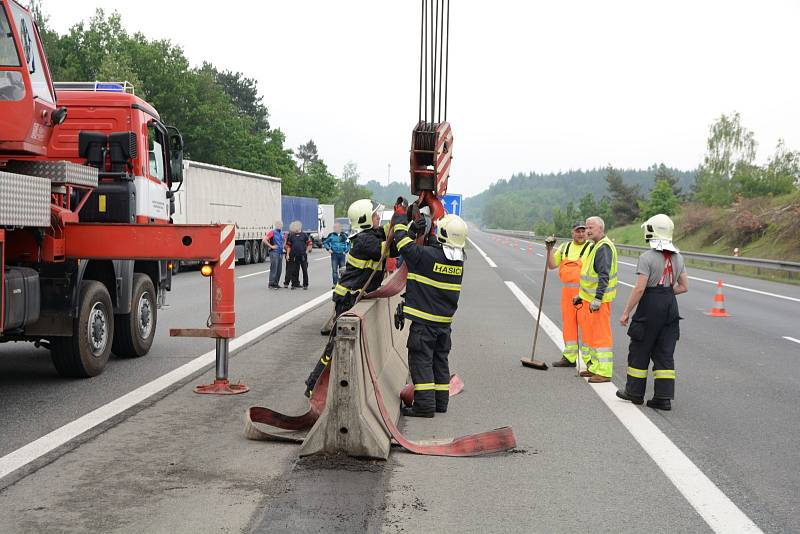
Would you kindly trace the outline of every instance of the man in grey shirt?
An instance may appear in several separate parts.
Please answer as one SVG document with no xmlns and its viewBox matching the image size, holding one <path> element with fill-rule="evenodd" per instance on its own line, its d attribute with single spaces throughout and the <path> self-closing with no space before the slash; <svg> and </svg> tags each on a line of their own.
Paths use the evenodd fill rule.
<svg viewBox="0 0 800 534">
<path fill-rule="evenodd" d="M 674 352 L 679 336 L 679 313 L 676 295 L 688 291 L 688 279 L 683 260 L 678 250 L 672 243 L 674 224 L 668 216 L 661 214 L 652 217 L 643 224 L 645 239 L 652 249 L 641 254 L 637 264 L 637 278 L 636 283 L 619 322 L 624 326 L 628 325 L 631 311 L 636 307 L 628 332 L 630 339 L 626 387 L 615 394 L 620 398 L 639 404 L 643 404 L 649 365 L 653 362 L 654 396 L 646 402 L 649 407 L 661 410 L 670 410 L 674 397 L 675 377 Z"/>
</svg>

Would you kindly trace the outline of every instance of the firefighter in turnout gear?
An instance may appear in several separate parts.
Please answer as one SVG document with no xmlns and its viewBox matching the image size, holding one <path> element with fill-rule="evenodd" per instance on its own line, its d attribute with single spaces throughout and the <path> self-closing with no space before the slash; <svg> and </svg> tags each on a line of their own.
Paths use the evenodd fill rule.
<svg viewBox="0 0 800 534">
<path fill-rule="evenodd" d="M 337 317 L 351 308 L 362 291 L 370 292 L 378 288 L 384 279 L 384 269 L 382 256 L 386 246 L 386 229 L 380 226 L 380 219 L 384 206 L 369 199 L 362 199 L 352 203 L 348 210 L 348 215 L 351 225 L 351 248 L 347 257 L 345 271 L 333 289 L 333 300 Z M 335 326 L 322 355 L 306 381 L 306 396 L 310 397 L 317 380 L 331 359 L 335 342 Z M 369 279 L 369 286 L 365 286 Z"/>
<path fill-rule="evenodd" d="M 651 249 L 641 254 L 637 264 L 637 281 L 620 319 L 622 325 L 627 327 L 631 312 L 636 307 L 628 329 L 630 339 L 626 385 L 624 390 L 616 392 L 618 397 L 639 404 L 643 404 L 649 365 L 653 361 L 654 397 L 646 402 L 653 409 L 670 410 L 674 392 L 675 379 L 674 352 L 679 335 L 679 313 L 676 295 L 688 291 L 688 277 L 682 256 L 672 242 L 674 224 L 668 216 L 659 214 L 652 217 L 642 225 L 644 236 Z"/>
<path fill-rule="evenodd" d="M 617 289 L 617 251 L 613 243 L 604 233 L 604 221 L 599 217 L 591 217 L 586 220 L 587 230 L 587 237 L 595 244 L 581 267 L 579 293 L 573 302 L 578 308 L 578 322 L 590 360 L 588 369 L 580 372 L 581 376 L 588 376 L 590 383 L 610 382 L 613 372 L 613 340 L 611 328 L 611 303 L 615 300 Z"/>
<path fill-rule="evenodd" d="M 402 309 L 402 315 L 411 321 L 407 343 L 409 368 L 414 388 L 414 399 L 412 407 L 401 407 L 402 415 L 418 417 L 433 417 L 435 412 L 444 413 L 448 407 L 450 378 L 448 358 L 451 347 L 451 324 L 457 308 L 462 282 L 467 225 L 459 216 L 447 214 L 437 222 L 434 240 L 427 246 L 416 244 L 413 238 L 426 233 L 426 223 L 424 217 L 408 225 L 408 218 L 404 215 L 395 215 L 393 219 L 395 243 L 408 268 L 405 298 Z"/>
<path fill-rule="evenodd" d="M 559 276 L 562 283 L 561 300 L 562 328 L 564 347 L 561 360 L 552 363 L 553 367 L 574 367 L 579 353 L 578 336 L 578 310 L 572 302 L 579 293 L 580 274 L 583 262 L 588 256 L 592 249 L 592 244 L 586 240 L 586 226 L 584 221 L 577 221 L 572 228 L 572 241 L 563 243 L 554 253 L 552 247 L 548 248 L 548 256 L 547 261 L 549 270 L 558 268 Z M 582 331 L 581 336 L 584 342 L 581 352 L 584 361 L 588 367 L 590 358 L 588 348 L 585 342 L 585 335 Z M 556 238 L 550 237 L 545 242 L 554 242 Z"/>
</svg>

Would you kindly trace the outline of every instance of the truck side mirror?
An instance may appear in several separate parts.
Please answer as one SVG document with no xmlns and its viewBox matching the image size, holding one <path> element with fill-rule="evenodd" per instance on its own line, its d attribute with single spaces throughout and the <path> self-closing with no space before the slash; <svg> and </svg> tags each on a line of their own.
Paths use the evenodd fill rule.
<svg viewBox="0 0 800 534">
<path fill-rule="evenodd" d="M 171 183 L 179 183 L 183 181 L 183 151 L 184 149 L 182 136 L 176 127 L 168 126 L 167 128 L 169 135 L 169 144 L 170 150 L 169 154 L 170 162 L 170 179 Z"/>
</svg>

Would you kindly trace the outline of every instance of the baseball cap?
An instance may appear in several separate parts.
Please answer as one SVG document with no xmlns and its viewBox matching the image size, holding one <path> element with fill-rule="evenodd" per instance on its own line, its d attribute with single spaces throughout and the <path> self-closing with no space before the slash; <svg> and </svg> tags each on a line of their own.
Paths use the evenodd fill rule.
<svg viewBox="0 0 800 534">
<path fill-rule="evenodd" d="M 581 220 L 580 221 L 576 221 L 572 226 L 573 231 L 574 230 L 580 228 L 586 228 L 585 221 Z"/>
</svg>

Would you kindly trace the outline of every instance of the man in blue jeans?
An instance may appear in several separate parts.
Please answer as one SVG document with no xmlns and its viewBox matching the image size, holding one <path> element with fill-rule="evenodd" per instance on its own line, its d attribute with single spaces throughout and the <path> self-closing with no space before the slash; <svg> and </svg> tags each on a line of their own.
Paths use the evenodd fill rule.
<svg viewBox="0 0 800 534">
<path fill-rule="evenodd" d="M 329 234 L 323 242 L 323 248 L 331 254 L 332 282 L 334 289 L 339 280 L 339 269 L 346 265 L 346 256 L 350 249 L 351 245 L 347 235 L 343 232 L 339 223 L 335 223 L 333 227 L 333 232 Z"/>
<path fill-rule="evenodd" d="M 269 278 L 269 288 L 277 290 L 280 286 L 279 285 L 283 262 L 283 258 L 285 241 L 285 237 L 282 231 L 282 221 L 279 220 L 274 222 L 274 229 L 269 231 L 262 240 L 267 246 L 269 250 L 270 265 Z"/>
</svg>

